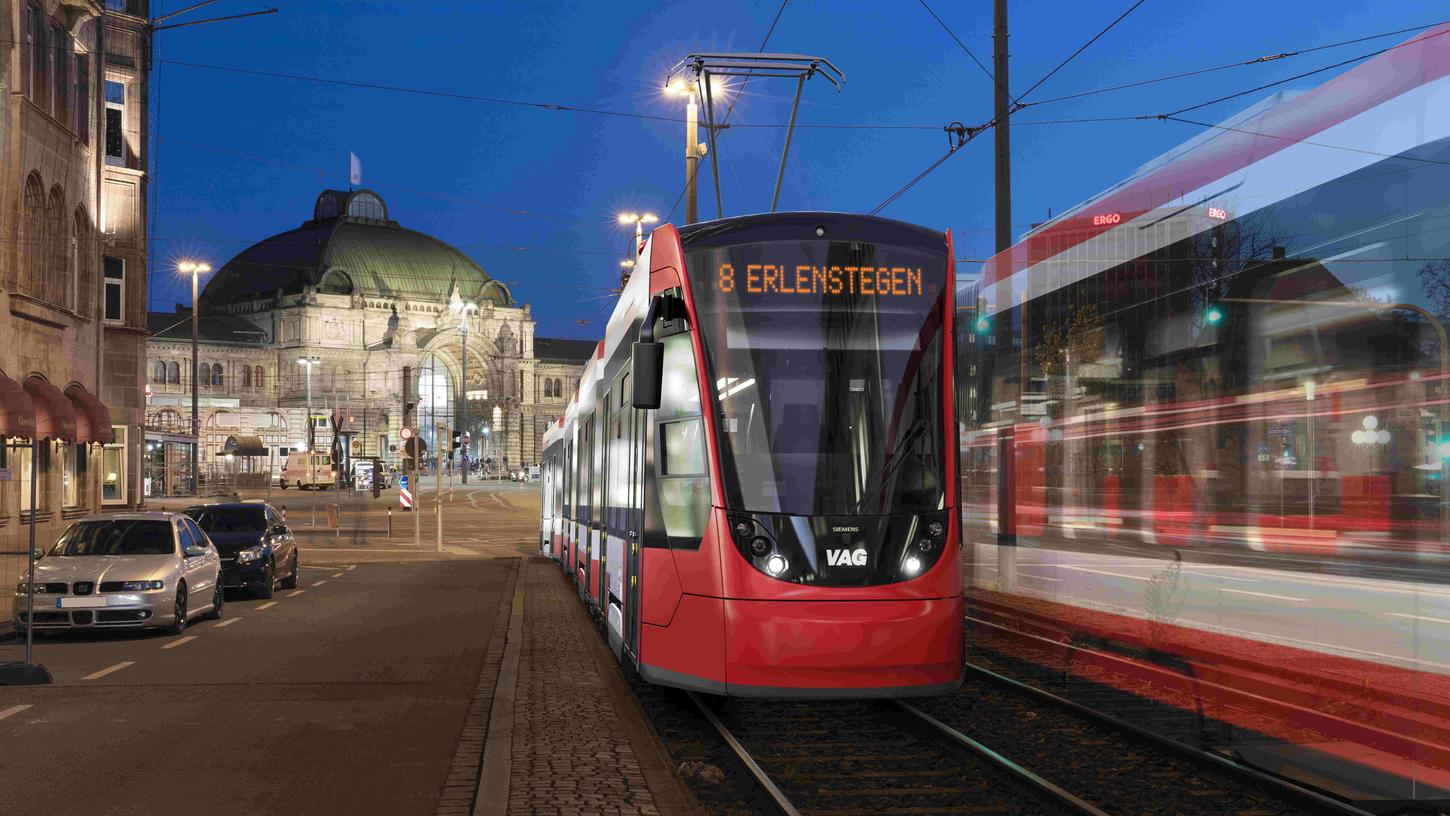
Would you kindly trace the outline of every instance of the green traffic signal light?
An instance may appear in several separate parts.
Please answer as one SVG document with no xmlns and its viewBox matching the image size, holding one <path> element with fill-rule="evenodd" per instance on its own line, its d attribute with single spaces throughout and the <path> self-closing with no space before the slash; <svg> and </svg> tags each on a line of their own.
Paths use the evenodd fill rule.
<svg viewBox="0 0 1450 816">
<path fill-rule="evenodd" d="M 1205 313 L 1205 322 L 1211 326 L 1220 324 L 1224 319 L 1224 312 L 1218 306 L 1211 306 Z"/>
<path fill-rule="evenodd" d="M 990 331 L 991 327 L 991 320 L 986 316 L 981 316 L 974 322 L 974 329 L 977 334 L 984 334 Z"/>
</svg>

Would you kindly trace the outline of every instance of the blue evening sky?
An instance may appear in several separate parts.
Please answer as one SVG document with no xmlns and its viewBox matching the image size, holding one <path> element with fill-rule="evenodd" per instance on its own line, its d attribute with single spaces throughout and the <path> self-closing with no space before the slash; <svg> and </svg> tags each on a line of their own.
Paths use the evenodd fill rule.
<svg viewBox="0 0 1450 816">
<path fill-rule="evenodd" d="M 684 105 L 658 93 L 668 67 L 692 51 L 755 51 L 780 6 L 779 0 L 590 3 L 379 0 L 267 0 L 281 14 L 159 33 L 153 90 L 154 182 L 151 307 L 167 310 L 190 294 L 173 270 L 176 259 L 197 256 L 219 266 L 253 242 L 306 221 L 319 189 L 347 186 L 349 150 L 362 157 L 364 184 L 383 194 L 396 221 L 458 245 L 533 307 L 541 335 L 593 338 L 601 331 L 630 237 L 613 219 L 622 210 L 668 213 L 683 189 L 683 124 L 507 106 L 187 67 L 177 61 L 682 118 Z M 847 75 L 841 94 L 818 78 L 805 88 L 799 124 L 975 124 L 991 118 L 991 82 L 915 0 L 789 0 L 767 50 L 826 56 Z M 1191 3 L 1150 0 L 1030 96 L 1028 101 L 1364 36 L 1450 17 L 1444 6 L 1425 0 L 1225 0 Z M 1028 124 L 1042 120 L 1159 113 L 1284 78 L 1401 41 L 1406 34 L 1259 65 L 1023 110 L 1013 120 L 1015 233 L 1100 191 L 1158 153 L 1195 135 L 1199 128 L 1177 123 Z M 795 135 L 780 208 L 869 211 L 946 150 L 940 130 L 806 130 Z M 882 213 L 956 233 L 958 258 L 983 258 L 993 249 L 992 140 L 988 132 Z M 1131 4 L 1131 0 L 1104 2 L 1012 1 L 1012 90 L 1019 94 Z M 721 183 L 727 215 L 768 210 L 784 130 L 739 128 L 721 134 Z M 991 65 L 991 0 L 928 0 L 977 57 Z M 755 80 L 737 105 L 732 123 L 784 124 L 794 84 L 790 80 Z M 1272 92 L 1265 91 L 1194 114 L 1216 122 Z M 184 19 L 257 10 L 253 0 L 223 0 Z M 701 219 L 715 217 L 707 163 L 701 170 Z M 154 2 L 156 15 L 191 4 L 191 0 Z M 1302 90 L 1325 81 L 1332 72 L 1290 84 Z"/>
</svg>

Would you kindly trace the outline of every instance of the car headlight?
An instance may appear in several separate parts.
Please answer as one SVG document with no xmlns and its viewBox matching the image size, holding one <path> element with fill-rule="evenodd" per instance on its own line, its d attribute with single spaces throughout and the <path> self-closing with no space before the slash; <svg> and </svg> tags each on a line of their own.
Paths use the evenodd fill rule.
<svg viewBox="0 0 1450 816">
<path fill-rule="evenodd" d="M 159 580 L 141 580 L 137 581 L 126 581 L 120 582 L 118 591 L 125 592 L 137 592 L 161 590 L 164 586 L 164 582 Z"/>
<path fill-rule="evenodd" d="M 260 560 L 264 554 L 264 550 L 261 544 L 238 551 L 237 560 L 237 564 L 248 564 Z"/>
<path fill-rule="evenodd" d="M 20 580 L 16 587 L 16 594 L 21 595 L 25 595 L 29 594 L 29 585 L 25 580 Z M 35 594 L 47 594 L 47 584 L 38 582 L 35 585 Z"/>
</svg>

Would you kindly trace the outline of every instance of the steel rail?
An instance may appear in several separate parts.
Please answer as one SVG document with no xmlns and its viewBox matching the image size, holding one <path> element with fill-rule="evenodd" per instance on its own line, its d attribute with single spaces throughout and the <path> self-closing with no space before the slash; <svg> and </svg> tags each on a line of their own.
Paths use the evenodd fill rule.
<svg viewBox="0 0 1450 816">
<path fill-rule="evenodd" d="M 1192 746 L 1043 689 L 967 661 L 966 668 L 975 674 L 1016 691 L 1051 703 L 1086 718 L 1106 725 L 1136 738 L 1167 749 L 1199 764 L 1255 784 L 1261 788 L 1319 812 L 1341 816 L 1373 816 L 1369 812 L 1346 802 L 1280 776 L 1275 775 L 1221 754 Z"/>
<path fill-rule="evenodd" d="M 1075 812 L 1095 816 L 1110 816 L 1106 812 L 1024 767 L 906 702 L 901 700 L 892 700 L 896 706 L 930 727 L 934 734 L 957 746 L 965 748 L 995 767 L 1028 784 Z"/>
<path fill-rule="evenodd" d="M 761 788 L 766 792 L 780 812 L 785 816 L 801 816 L 800 812 L 795 806 L 775 784 L 739 741 L 694 692 L 686 692 L 689 698 L 729 746 L 737 758 L 747 768 Z"/>
</svg>

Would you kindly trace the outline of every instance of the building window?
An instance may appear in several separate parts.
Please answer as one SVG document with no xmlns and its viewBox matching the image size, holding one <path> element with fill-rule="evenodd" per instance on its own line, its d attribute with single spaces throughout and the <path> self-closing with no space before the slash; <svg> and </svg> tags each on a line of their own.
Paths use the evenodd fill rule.
<svg viewBox="0 0 1450 816">
<path fill-rule="evenodd" d="M 81 506 L 85 500 L 85 486 L 87 470 L 88 445 L 80 443 L 65 442 L 60 444 L 60 453 L 62 460 L 63 507 L 72 508 Z"/>
<path fill-rule="evenodd" d="M 265 375 L 262 366 L 256 366 L 254 370 L 253 379 L 254 386 L 258 389 L 262 389 L 264 386 Z"/>
<path fill-rule="evenodd" d="M 124 318 L 124 294 L 125 290 L 124 269 L 124 259 L 107 256 L 104 260 L 104 319 L 108 322 L 122 322 Z"/>
<path fill-rule="evenodd" d="M 76 54 L 75 59 L 75 99 L 73 107 L 73 129 L 82 145 L 89 145 L 91 108 L 90 107 L 89 66 L 89 57 L 85 54 Z"/>
<path fill-rule="evenodd" d="M 120 165 L 124 164 L 124 146 L 123 129 L 125 113 L 125 83 L 107 79 L 105 83 L 106 113 L 105 126 L 105 155 L 107 164 Z"/>
<path fill-rule="evenodd" d="M 168 366 L 167 375 L 167 382 L 170 384 L 180 384 L 180 369 L 179 364 L 175 362 L 171 362 Z"/>
<path fill-rule="evenodd" d="M 211 382 L 213 386 L 220 387 L 224 385 L 223 374 L 223 365 L 219 363 L 213 366 L 212 371 L 212 378 Z"/>
<path fill-rule="evenodd" d="M 251 367 L 247 366 L 242 366 L 242 387 L 247 388 L 251 388 L 252 384 L 252 378 Z"/>
<path fill-rule="evenodd" d="M 37 449 L 39 454 L 39 469 L 40 477 L 35 486 L 36 492 L 35 508 L 43 512 L 48 505 L 47 484 L 46 474 L 49 468 L 50 442 L 39 442 L 34 449 L 29 441 L 13 440 L 10 446 L 10 461 L 18 476 L 17 482 L 19 491 L 19 508 L 22 513 L 28 512 L 32 509 L 31 498 L 31 484 L 36 468 L 32 467 Z"/>
<path fill-rule="evenodd" d="M 101 500 L 103 504 L 125 504 L 127 500 L 127 487 L 128 481 L 127 472 L 127 426 L 113 426 L 114 442 L 103 447 L 102 452 L 102 491 Z"/>
<path fill-rule="evenodd" d="M 211 368 L 210 364 L 203 363 L 200 367 L 199 372 L 199 376 L 195 381 L 200 385 L 209 385 L 211 378 Z"/>
<path fill-rule="evenodd" d="M 70 36 L 64 28 L 57 24 L 52 27 L 52 35 L 50 45 L 54 52 L 52 61 L 54 74 L 50 113 L 57 121 L 68 123 L 71 113 L 71 79 L 70 72 L 73 48 Z"/>
<path fill-rule="evenodd" d="M 167 369 L 165 362 L 157 361 L 153 370 L 153 382 L 162 384 L 166 383 Z"/>
</svg>

